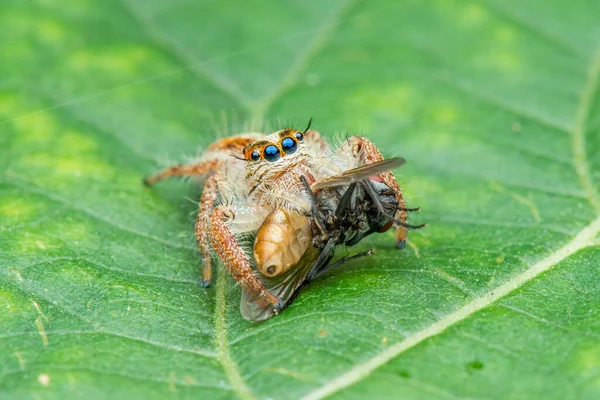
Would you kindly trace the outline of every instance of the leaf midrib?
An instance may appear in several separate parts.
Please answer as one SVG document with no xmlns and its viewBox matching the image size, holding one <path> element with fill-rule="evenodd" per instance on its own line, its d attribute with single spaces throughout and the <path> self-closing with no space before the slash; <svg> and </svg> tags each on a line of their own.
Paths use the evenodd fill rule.
<svg viewBox="0 0 600 400">
<path fill-rule="evenodd" d="M 226 324 L 226 287 L 227 285 L 225 267 L 218 268 L 216 287 L 215 334 L 215 342 L 217 349 L 217 357 L 227 376 L 233 389 L 241 399 L 247 400 L 251 400 L 255 398 L 240 373 L 239 369 L 231 356 L 227 335 Z"/>
<path fill-rule="evenodd" d="M 594 186 L 587 158 L 585 146 L 585 135 L 590 112 L 593 101 L 598 88 L 598 82 L 600 75 L 600 42 L 593 57 L 587 72 L 587 79 L 580 97 L 572 133 L 573 141 L 574 162 L 577 174 L 590 203 L 595 209 L 597 214 L 600 214 L 600 196 Z"/>
</svg>

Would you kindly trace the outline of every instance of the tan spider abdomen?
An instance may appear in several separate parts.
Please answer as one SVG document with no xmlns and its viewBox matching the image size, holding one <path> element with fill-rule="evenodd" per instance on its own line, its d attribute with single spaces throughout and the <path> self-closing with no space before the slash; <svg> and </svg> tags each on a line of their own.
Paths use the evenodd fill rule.
<svg viewBox="0 0 600 400">
<path fill-rule="evenodd" d="M 310 221 L 306 216 L 293 212 L 286 212 L 283 208 L 278 208 L 271 213 L 265 220 L 262 225 L 257 234 L 253 248 L 258 270 L 263 275 L 267 277 L 273 277 L 286 272 L 298 263 L 301 258 L 312 241 L 312 237 Z"/>
</svg>

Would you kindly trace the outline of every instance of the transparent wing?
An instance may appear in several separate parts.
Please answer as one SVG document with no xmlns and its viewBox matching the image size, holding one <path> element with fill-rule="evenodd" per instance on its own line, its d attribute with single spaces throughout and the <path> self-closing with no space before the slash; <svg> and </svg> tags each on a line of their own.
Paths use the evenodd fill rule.
<svg viewBox="0 0 600 400">
<path fill-rule="evenodd" d="M 347 185 L 367 179 L 372 176 L 383 173 L 401 166 L 406 163 L 404 159 L 399 157 L 387 159 L 348 170 L 339 175 L 328 178 L 313 185 L 312 188 L 314 190 L 338 186 Z"/>
<path fill-rule="evenodd" d="M 315 263 L 323 251 L 310 246 L 296 266 L 286 273 L 276 277 L 268 278 L 259 275 L 266 289 L 279 298 L 284 307 L 290 303 L 305 283 L 309 272 L 315 268 Z M 271 305 L 267 305 L 256 296 L 252 297 L 242 290 L 240 308 L 242 316 L 246 319 L 255 322 L 263 321 L 275 315 L 276 311 Z"/>
</svg>

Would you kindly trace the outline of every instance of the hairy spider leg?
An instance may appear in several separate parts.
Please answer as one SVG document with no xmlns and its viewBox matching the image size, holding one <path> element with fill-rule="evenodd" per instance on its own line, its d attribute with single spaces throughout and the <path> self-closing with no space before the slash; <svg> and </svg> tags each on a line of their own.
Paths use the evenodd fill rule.
<svg viewBox="0 0 600 400">
<path fill-rule="evenodd" d="M 277 310 L 283 309 L 283 305 L 278 298 L 267 290 L 257 276 L 253 272 L 249 259 L 233 233 L 227 224 L 235 219 L 235 214 L 231 206 L 217 206 L 214 210 L 211 217 L 211 225 L 209 234 L 211 242 L 215 250 L 232 276 L 249 296 L 260 298 L 263 303 L 258 305 L 266 308 L 269 304 Z"/>
<path fill-rule="evenodd" d="M 404 248 L 406 243 L 408 230 L 406 226 L 407 220 L 407 214 L 405 202 L 401 189 L 393 173 L 389 171 L 378 175 L 386 185 L 390 187 L 393 191 L 400 207 L 396 212 L 395 219 L 403 224 L 395 223 L 397 229 L 396 234 L 397 248 Z M 362 164 L 371 164 L 380 161 L 384 159 L 381 153 L 373 143 L 364 137 L 354 136 L 349 138 L 346 142 L 339 150 L 342 151 L 350 149 L 352 153 L 358 160 Z"/>
</svg>

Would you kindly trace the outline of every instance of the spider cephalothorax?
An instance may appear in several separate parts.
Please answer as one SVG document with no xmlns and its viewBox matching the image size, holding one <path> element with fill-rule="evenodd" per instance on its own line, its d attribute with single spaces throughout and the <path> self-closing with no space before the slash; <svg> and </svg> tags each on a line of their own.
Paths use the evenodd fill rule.
<svg viewBox="0 0 600 400">
<path fill-rule="evenodd" d="M 249 188 L 248 196 L 254 201 L 271 206 L 289 208 L 299 211 L 309 212 L 310 208 L 300 181 L 300 176 L 305 176 L 312 182 L 316 181 L 313 165 L 315 159 L 325 159 L 323 151 L 312 143 L 311 132 L 303 132 L 292 129 L 284 129 L 266 136 L 250 144 L 243 149 L 244 157 L 246 161 L 245 171 L 246 183 Z"/>
</svg>

